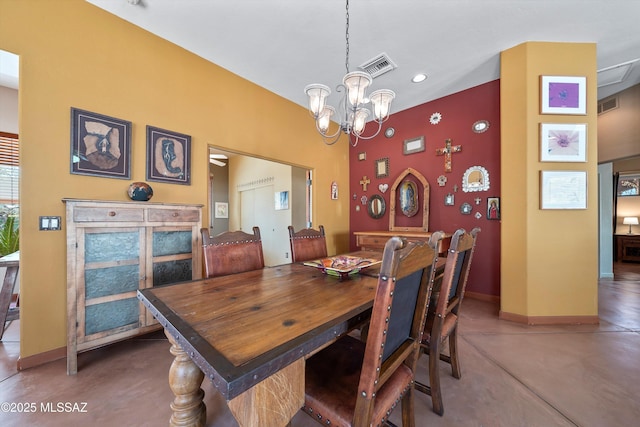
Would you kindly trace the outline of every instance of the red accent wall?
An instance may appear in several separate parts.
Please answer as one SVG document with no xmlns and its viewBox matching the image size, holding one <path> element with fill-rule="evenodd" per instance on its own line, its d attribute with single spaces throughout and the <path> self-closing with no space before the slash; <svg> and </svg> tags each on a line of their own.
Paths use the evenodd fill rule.
<svg viewBox="0 0 640 427">
<path fill-rule="evenodd" d="M 410 166 L 425 176 L 430 186 L 429 231 L 441 230 L 452 233 L 459 228 L 470 230 L 477 226 L 481 228 L 467 286 L 467 291 L 494 296 L 500 296 L 500 220 L 487 220 L 487 197 L 500 197 L 500 86 L 497 80 L 391 115 L 383 125 L 383 131 L 372 140 L 360 140 L 357 146 L 350 148 L 350 231 L 389 230 L 390 189 L 383 193 L 379 188 L 380 184 L 392 185 L 398 176 Z M 462 192 L 462 179 L 466 170 L 473 166 L 482 166 L 488 171 L 490 184 L 489 191 Z M 361 203 L 361 196 L 369 197 L 380 194 L 385 200 L 387 208 L 383 218 L 373 219 L 368 215 L 367 206 Z M 452 139 L 452 145 L 461 145 L 461 151 L 452 155 L 452 171 L 446 174 L 444 170 L 445 156 L 436 156 L 436 149 L 445 147 L 445 139 Z M 406 155 L 403 154 L 404 140 L 425 137 L 425 151 Z M 396 218 L 396 225 L 421 226 L 422 211 L 411 218 L 401 218 L 401 212 Z M 389 158 L 389 176 L 376 179 L 376 160 Z M 490 124 L 488 130 L 482 133 L 472 132 L 472 125 L 479 120 L 487 120 Z M 460 208 L 464 201 L 472 205 L 471 215 L 461 214 Z M 449 193 L 454 194 L 455 202 L 454 206 L 445 206 L 445 196 Z M 437 112 L 443 116 L 437 125 L 430 124 L 430 117 Z M 366 175 L 371 182 L 365 192 L 359 181 Z M 384 130 L 389 127 L 395 128 L 395 135 L 389 139 L 384 136 Z M 446 175 L 447 181 L 442 188 L 436 181 L 440 175 Z M 355 251 L 355 238 L 351 233 L 350 248 Z M 359 160 L 359 153 L 366 153 L 366 160 Z M 504 206 L 501 200 L 500 213 L 504 215 Z M 476 219 L 476 212 L 482 213 L 482 218 Z M 480 204 L 476 204 L 475 198 L 481 198 Z"/>
</svg>

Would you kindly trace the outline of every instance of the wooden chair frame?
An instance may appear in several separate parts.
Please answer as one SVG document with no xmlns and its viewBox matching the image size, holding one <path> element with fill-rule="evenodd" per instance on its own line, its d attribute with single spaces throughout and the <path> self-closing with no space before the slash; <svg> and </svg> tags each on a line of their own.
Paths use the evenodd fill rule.
<svg viewBox="0 0 640 427">
<path fill-rule="evenodd" d="M 430 307 L 427 314 L 426 327 L 421 344 L 423 351 L 429 354 L 429 386 L 417 381 L 415 383 L 415 389 L 431 396 L 433 411 L 439 415 L 443 415 L 444 411 L 440 383 L 439 360 L 451 364 L 452 376 L 457 379 L 461 378 L 461 371 L 457 346 L 457 330 L 460 308 L 463 299 L 477 238 L 480 228 L 475 227 L 469 234 L 463 229 L 457 230 L 452 237 L 450 246 L 448 250 L 444 272 L 441 277 L 436 278 L 433 295 L 435 300 L 435 307 Z M 449 355 L 442 354 L 442 346 L 448 337 Z M 437 282 L 441 282 L 440 287 Z"/>
<path fill-rule="evenodd" d="M 296 232 L 292 226 L 288 227 L 290 243 L 292 258 L 292 262 L 300 262 L 327 257 L 327 249 L 325 231 L 324 227 L 321 224 L 318 231 L 312 228 L 306 228 Z"/>
<path fill-rule="evenodd" d="M 409 242 L 398 237 L 391 238 L 385 246 L 366 344 L 349 334 L 307 360 L 306 375 L 305 412 L 324 425 L 339 426 L 359 426 L 382 425 L 388 421 L 388 416 L 397 403 L 401 402 L 403 427 L 414 427 L 413 380 L 420 352 L 420 342 L 424 328 L 427 308 L 437 260 L 436 247 L 443 234 L 436 231 L 429 242 Z"/>
<path fill-rule="evenodd" d="M 242 231 L 229 231 L 210 238 L 208 228 L 202 228 L 201 231 L 206 278 L 225 275 L 264 268 L 264 259 L 260 231 L 258 227 L 253 227 L 253 234 L 249 234 Z"/>
</svg>

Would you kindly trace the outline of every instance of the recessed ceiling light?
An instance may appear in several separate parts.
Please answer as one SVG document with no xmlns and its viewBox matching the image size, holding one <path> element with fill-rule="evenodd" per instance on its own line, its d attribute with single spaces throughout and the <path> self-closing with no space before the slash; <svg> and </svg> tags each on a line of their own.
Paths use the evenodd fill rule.
<svg viewBox="0 0 640 427">
<path fill-rule="evenodd" d="M 412 78 L 412 82 L 417 83 L 419 83 L 427 79 L 427 75 L 423 73 L 421 73 L 416 75 Z"/>
</svg>

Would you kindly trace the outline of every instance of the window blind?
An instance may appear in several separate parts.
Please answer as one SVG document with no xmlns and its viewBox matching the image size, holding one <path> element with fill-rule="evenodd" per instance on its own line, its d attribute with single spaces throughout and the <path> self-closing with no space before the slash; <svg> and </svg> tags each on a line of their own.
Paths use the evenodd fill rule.
<svg viewBox="0 0 640 427">
<path fill-rule="evenodd" d="M 0 132 L 0 204 L 6 204 L 17 205 L 19 202 L 19 179 L 20 175 L 19 164 L 19 142 L 18 135 L 4 132 Z"/>
</svg>

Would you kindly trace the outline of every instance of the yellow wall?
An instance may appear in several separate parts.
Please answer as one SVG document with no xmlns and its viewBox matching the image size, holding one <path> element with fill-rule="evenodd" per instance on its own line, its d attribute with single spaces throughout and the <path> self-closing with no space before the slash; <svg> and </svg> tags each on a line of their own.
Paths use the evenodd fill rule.
<svg viewBox="0 0 640 427">
<path fill-rule="evenodd" d="M 502 204 L 501 314 L 523 316 L 531 320 L 541 316 L 576 318 L 597 316 L 598 242 L 597 109 L 596 44 L 528 42 L 504 51 L 501 56 L 501 168 Z M 587 163 L 540 163 L 539 158 L 539 123 L 587 123 Z M 543 210 L 539 209 L 540 185 L 540 170 L 574 170 L 587 171 L 588 192 L 586 210 Z M 587 76 L 587 116 L 540 115 L 540 75 Z"/>
<path fill-rule="evenodd" d="M 151 125 L 190 135 L 192 139 L 192 182 L 190 186 L 153 183 L 154 202 L 207 203 L 208 144 L 283 162 L 313 170 L 317 190 L 313 207 L 317 223 L 326 225 L 329 246 L 340 242 L 338 250 L 348 250 L 348 243 L 339 237 L 348 233 L 348 193 L 343 191 L 338 203 L 330 203 L 330 211 L 322 201 L 334 180 L 344 189 L 348 188 L 348 148 L 347 144 L 328 147 L 322 143 L 306 110 L 232 74 L 190 53 L 81 0 L 53 1 L 0 1 L 0 49 L 20 55 L 19 132 L 21 139 L 21 358 L 63 347 L 66 342 L 66 232 L 38 232 L 38 215 L 58 215 L 64 218 L 63 197 L 125 201 L 129 182 L 145 180 L 145 126 Z M 132 150 L 131 181 L 69 174 L 70 107 L 80 108 L 132 122 Z"/>
</svg>

